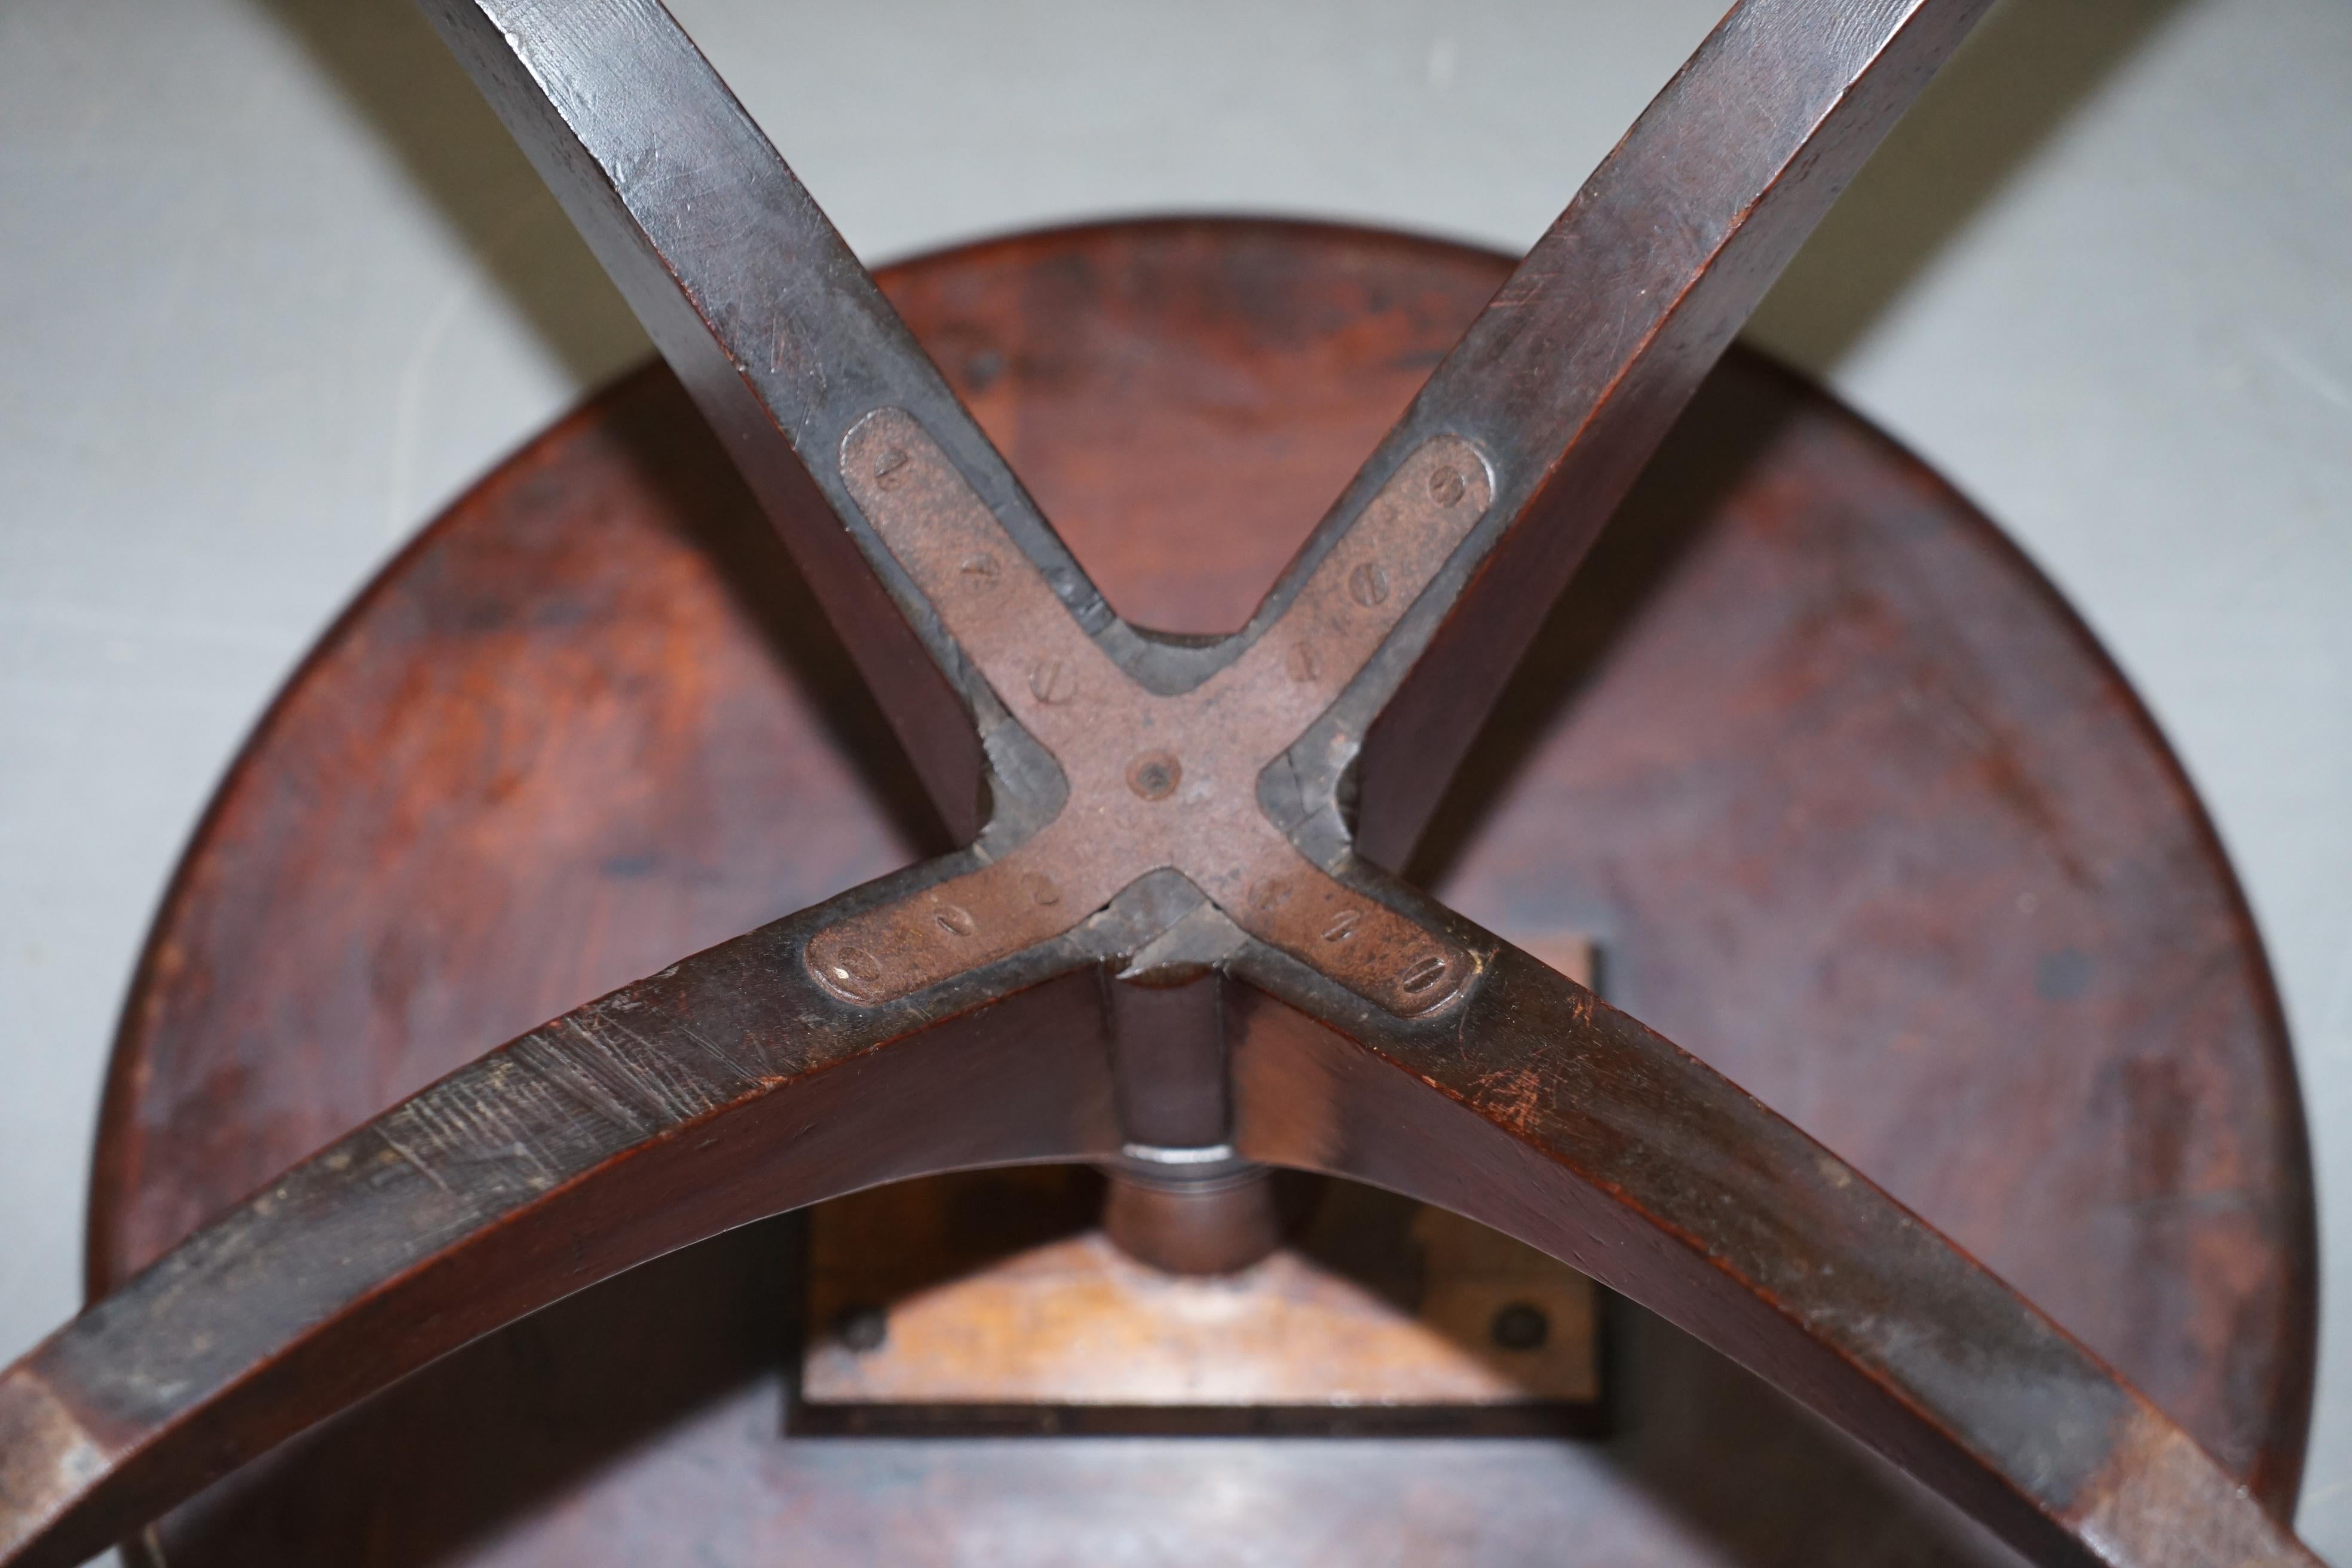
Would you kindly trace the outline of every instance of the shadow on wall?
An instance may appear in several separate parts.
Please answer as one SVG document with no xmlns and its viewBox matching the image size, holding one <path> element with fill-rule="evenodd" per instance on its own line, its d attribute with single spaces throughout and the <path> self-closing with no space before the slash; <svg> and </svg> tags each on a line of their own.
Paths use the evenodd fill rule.
<svg viewBox="0 0 2352 1568">
<path fill-rule="evenodd" d="M 1890 137 L 1769 298 L 1753 327 L 1779 353 L 1818 375 L 1837 363 L 1961 230 L 2186 0 L 2004 0 Z M 647 352 L 643 331 L 504 129 L 415 9 L 404 0 L 253 0 L 299 40 L 394 153 L 419 190 L 583 389 Z"/>
<path fill-rule="evenodd" d="M 2008 0 L 1997 6 L 1888 138 L 1789 268 L 1751 323 L 1750 332 L 1784 358 L 1818 376 L 1835 365 L 1967 226 L 2129 58 L 2182 8 L 2187 0 Z"/>
<path fill-rule="evenodd" d="M 529 322 L 541 342 L 583 392 L 650 353 L 650 344 L 626 305 L 530 163 L 415 5 L 401 0 L 252 0 L 301 46 L 397 159 L 407 176 L 471 258 Z"/>
</svg>

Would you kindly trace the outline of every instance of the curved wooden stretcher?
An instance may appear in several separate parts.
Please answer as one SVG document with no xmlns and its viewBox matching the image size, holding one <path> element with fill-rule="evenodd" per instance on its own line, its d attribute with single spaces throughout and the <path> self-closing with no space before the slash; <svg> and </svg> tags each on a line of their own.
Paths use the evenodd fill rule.
<svg viewBox="0 0 2352 1568">
<path fill-rule="evenodd" d="M 833 1195 L 925 1173 L 1028 1162 L 1276 1164 L 1349 1177 L 1434 1202 L 1537 1245 L 1714 1346 L 1925 1482 L 2038 1563 L 2312 1563 L 2287 1527 L 2309 1372 L 2309 1209 L 2293 1084 L 2259 952 L 2193 805 L 2116 678 L 1955 500 L 1771 371 L 1734 356 L 1667 457 L 1698 473 L 1706 424 L 1777 453 L 1750 485 L 1800 484 L 1808 460 L 1870 470 L 1874 505 L 1993 660 L 2041 658 L 2038 721 L 2116 740 L 2140 771 L 2111 786 L 2152 867 L 2079 845 L 2031 765 L 2004 763 L 1968 691 L 1905 698 L 1960 731 L 1965 779 L 2047 827 L 2063 884 L 2114 929 L 2027 963 L 2043 1003 L 2116 1002 L 2003 1026 L 2004 976 L 1962 976 L 1885 1049 L 1933 1054 L 1937 1028 L 2040 1041 L 2112 1026 L 2117 1039 L 2082 1049 L 2125 1110 L 2109 1131 L 2179 1251 L 2143 1282 L 2084 1246 L 2084 1299 L 2066 1306 L 2190 1428 L 1869 1177 L 1663 1036 L 1399 878 L 1554 605 L 1605 607 L 1573 574 L 1810 226 L 1983 8 L 1983 0 L 1750 0 L 1734 8 L 1443 358 L 1238 631 L 1220 637 L 1219 595 L 1297 539 L 1230 525 L 1206 565 L 1101 552 L 1122 578 L 1183 583 L 1148 632 L 1112 608 L 1150 603 L 1149 587 L 1095 584 L 998 451 L 1051 374 L 951 345 L 1006 278 L 1086 317 L 1090 263 L 1201 277 L 1311 250 L 1374 324 L 1399 321 L 1402 294 L 1486 289 L 1483 263 L 1454 251 L 1255 226 L 1135 227 L 1013 243 L 904 270 L 894 288 L 951 367 L 944 375 L 683 34 L 653 0 L 425 0 L 428 10 L 623 287 L 855 662 L 956 848 L 678 959 L 383 1108 L 383 1083 L 350 1091 L 357 1113 L 257 1133 L 314 1153 L 216 1219 L 149 1100 L 175 1093 L 157 1021 L 204 1003 L 181 979 L 213 864 L 194 855 L 143 971 L 110 1102 L 93 1268 L 110 1292 L 0 1377 L 0 1563 L 72 1563 L 127 1536 L 269 1448 L 501 1326 L 687 1245 Z M 518 537 L 551 464 L 608 464 L 593 442 L 668 431 L 655 469 L 704 461 L 663 383 L 641 378 L 544 440 L 458 511 Z M 1805 835 L 1801 761 L 1708 786 L 1652 760 L 1616 786 L 1689 788 L 1675 833 Z M 303 679 L 360 690 L 344 660 L 435 572 L 499 574 L 436 534 L 349 622 Z M 1155 504 L 1079 408 L 1037 456 L 1056 490 Z M 2180 942 L 2175 993 L 2099 970 L 2100 949 L 2151 963 L 2134 919 L 2158 909 Z M 1686 626 L 1743 626 L 1740 593 L 1785 594 L 1759 551 Z M 1756 889 L 1705 885 L 1626 894 L 1624 908 L 1731 906 Z M 1734 638 L 1670 672 L 1753 691 Z M 260 797 L 241 771 L 200 842 L 223 845 Z M 686 648 L 613 649 L 643 676 L 706 668 Z M 1407 341 L 1353 363 L 1410 384 L 1424 365 Z M 1622 756 L 1675 728 L 1638 707 L 1619 716 Z M 710 831 L 718 856 L 770 822 L 728 807 Z M 2083 1195 L 2056 1157 L 2017 1179 L 2070 1203 Z M 1706 982 L 1633 986 L 1687 1017 Z M 1822 722 L 1850 742 L 1905 721 L 1843 712 Z M 1933 770 L 1893 761 L 1870 789 L 1901 795 Z M 452 826 L 415 798 L 403 831 L 420 843 Z M 2113 1328 L 2105 1306 L 2146 1300 L 2163 1322 Z M 1736 732 L 1744 709 L 1693 693 L 1693 710 Z M 290 698 L 256 745 L 279 748 L 303 717 Z M 2040 894 L 1991 878 L 1984 897 L 2030 911 Z M 1838 1089 L 1808 1095 L 1809 1125 L 1838 1124 Z M 690 715 L 704 695 L 684 685 L 643 705 Z M 2026 1268 L 2066 1290 L 2066 1244 Z M 1859 624 L 1832 593 L 1821 626 Z M 1609 572 L 1639 581 L 1638 540 Z"/>
</svg>

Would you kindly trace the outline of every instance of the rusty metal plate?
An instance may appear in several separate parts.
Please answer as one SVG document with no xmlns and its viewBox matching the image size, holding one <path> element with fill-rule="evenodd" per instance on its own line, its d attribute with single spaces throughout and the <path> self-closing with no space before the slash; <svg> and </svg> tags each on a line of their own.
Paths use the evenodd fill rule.
<svg viewBox="0 0 2352 1568">
<path fill-rule="evenodd" d="M 1258 780 L 1358 674 L 1487 508 L 1494 481 L 1472 445 L 1450 435 L 1428 440 L 1402 464 L 1350 534 L 1318 564 L 1287 611 L 1236 659 L 1190 691 L 1161 697 L 1144 689 L 1096 645 L 912 415 L 893 407 L 867 416 L 844 440 L 840 465 L 850 492 L 1004 705 L 1063 768 L 1068 795 L 1048 825 L 981 868 L 821 932 L 808 946 L 810 971 L 835 994 L 861 1005 L 889 1001 L 1067 931 L 1130 884 L 1161 868 L 1180 870 L 1240 926 L 1399 1015 L 1421 1017 L 1444 1006 L 1475 972 L 1470 954 L 1421 924 L 1347 887 L 1303 854 L 1257 805 Z"/>
</svg>

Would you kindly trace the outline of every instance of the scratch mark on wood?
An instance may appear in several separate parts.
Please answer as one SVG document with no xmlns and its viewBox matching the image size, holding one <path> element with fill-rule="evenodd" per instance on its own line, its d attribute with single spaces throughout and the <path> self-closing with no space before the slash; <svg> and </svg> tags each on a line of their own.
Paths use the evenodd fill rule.
<svg viewBox="0 0 2352 1568">
<path fill-rule="evenodd" d="M 393 1135 L 388 1128 L 379 1125 L 376 1130 L 378 1135 L 390 1149 L 446 1195 L 455 1196 L 455 1193 L 437 1172 Z"/>
</svg>

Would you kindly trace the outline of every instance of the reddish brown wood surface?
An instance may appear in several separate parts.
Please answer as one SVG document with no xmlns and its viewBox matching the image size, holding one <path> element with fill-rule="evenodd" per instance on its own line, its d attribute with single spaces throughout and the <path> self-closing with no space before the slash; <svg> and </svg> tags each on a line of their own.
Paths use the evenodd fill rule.
<svg viewBox="0 0 2352 1568">
<path fill-rule="evenodd" d="M 2258 945 L 2192 798 L 2117 678 L 2028 569 L 1932 477 L 1775 372 L 1737 358 L 1717 378 L 1546 637 L 1425 854 L 1437 889 L 1477 919 L 1596 931 L 1612 996 L 1797 1119 L 2051 1310 L 2273 1500 L 2292 1494 L 2309 1375 L 2309 1197 L 2290 1071 Z M 624 386 L 519 458 L 399 563 L 307 667 L 225 790 L 162 920 L 119 1052 L 100 1157 L 92 1276 L 105 1285 L 319 1142 L 507 1035 L 685 952 L 901 862 L 933 833 L 806 602 L 771 593 L 772 550 L 671 385 L 656 375 Z M 1627 1401 L 1652 1412 L 1598 1461 L 1532 1445 L 1462 1461 L 1411 1446 L 1128 1448 L 885 1450 L 777 1439 L 768 1248 L 754 1232 L 606 1287 L 415 1379 L 164 1526 L 171 1562 L 443 1562 L 496 1525 L 500 1563 L 756 1557 L 790 1541 L 819 1556 L 940 1561 L 993 1530 L 1023 1561 L 1145 1561 L 1173 1528 L 1207 1556 L 1378 1561 L 1424 1537 L 1486 1560 L 1541 1560 L 1564 1530 L 1626 1560 L 1883 1560 L 1885 1536 L 1941 1537 L 1933 1513 L 1664 1329 L 1637 1327 Z M 1276 226 L 1168 225 L 1013 241 L 902 268 L 887 286 L 1115 605 L 1142 624 L 1230 627 L 1501 275 L 1496 258 L 1406 241 Z M 1170 1524 L 1167 1503 L 1246 1475 L 1250 1507 Z M 583 1414 L 617 1366 L 642 1369 L 627 1398 Z"/>
<path fill-rule="evenodd" d="M 1566 584 L 1675 419 L 1808 235 L 1893 124 L 1987 9 L 1985 0 L 1766 0 L 1733 5 L 1516 268 L 1360 470 L 1307 550 L 1326 548 L 1399 461 L 1442 431 L 1478 445 L 1497 471 L 1492 515 L 1382 657 L 1385 680 L 1360 687 L 1341 711 L 1369 724 L 1358 771 L 1354 846 L 1380 865 L 1399 865 L 1409 856 L 1497 697 Z"/>
<path fill-rule="evenodd" d="M 1117 616 L 761 133 L 656 0 L 425 0 L 432 16 L 630 298 L 850 647 L 952 835 L 974 842 L 707 951 L 519 1037 L 283 1173 L 0 1373 L 0 1555 L 25 1568 L 67 1563 L 295 1434 L 485 1331 L 734 1224 L 898 1174 L 1105 1151 L 1150 1165 L 1252 1157 L 1325 1168 L 1433 1195 L 1584 1267 L 1887 1457 L 2042 1564 L 2311 1563 L 2310 1555 L 2227 1469 L 2080 1342 L 1839 1156 L 1671 1042 L 1378 868 L 1400 861 L 1550 600 L 1757 296 L 1883 131 L 1982 8 L 1982 0 L 1742 0 L 1654 104 L 1435 374 L 1239 636 L 1203 642 L 1151 635 Z M 1183 1067 L 1166 1107 L 1132 1061 L 1171 1026 Z M 1136 986 L 1192 999 L 1133 1039 Z M 1210 1144 L 1171 1150 L 1151 1142 L 1181 1105 Z"/>
</svg>

